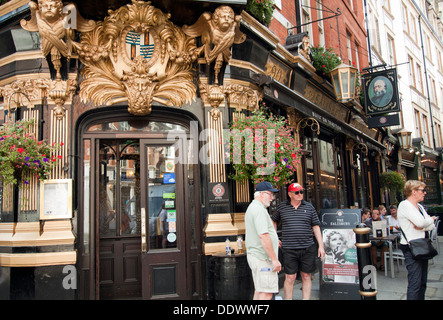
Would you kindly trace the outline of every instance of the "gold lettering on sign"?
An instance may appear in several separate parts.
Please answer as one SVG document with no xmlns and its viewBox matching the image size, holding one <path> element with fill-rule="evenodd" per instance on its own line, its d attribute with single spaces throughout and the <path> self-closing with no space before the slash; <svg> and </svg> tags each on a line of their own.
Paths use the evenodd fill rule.
<svg viewBox="0 0 443 320">
<path fill-rule="evenodd" d="M 285 65 L 281 62 L 272 56 L 269 56 L 265 68 L 265 74 L 272 77 L 275 80 L 289 87 L 291 75 L 292 73 L 292 69 Z"/>
</svg>

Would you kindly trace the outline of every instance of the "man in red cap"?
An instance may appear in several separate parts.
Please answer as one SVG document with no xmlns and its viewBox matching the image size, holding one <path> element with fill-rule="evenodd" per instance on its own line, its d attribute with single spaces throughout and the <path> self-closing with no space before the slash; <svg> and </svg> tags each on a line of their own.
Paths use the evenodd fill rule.
<svg viewBox="0 0 443 320">
<path fill-rule="evenodd" d="M 281 221 L 282 229 L 282 236 L 281 245 L 286 276 L 284 284 L 284 294 L 286 300 L 291 300 L 293 296 L 293 288 L 296 278 L 297 272 L 300 271 L 302 279 L 302 296 L 305 301 L 310 299 L 312 285 L 311 278 L 311 273 L 315 271 L 315 258 L 318 256 L 323 260 L 325 254 L 320 227 L 320 223 L 317 212 L 312 204 L 303 200 L 304 188 L 298 183 L 292 183 L 288 188 L 288 193 L 289 199 L 280 203 L 272 217 L 276 229 L 277 225 Z M 313 233 L 318 243 L 318 250 L 313 238 Z"/>
</svg>

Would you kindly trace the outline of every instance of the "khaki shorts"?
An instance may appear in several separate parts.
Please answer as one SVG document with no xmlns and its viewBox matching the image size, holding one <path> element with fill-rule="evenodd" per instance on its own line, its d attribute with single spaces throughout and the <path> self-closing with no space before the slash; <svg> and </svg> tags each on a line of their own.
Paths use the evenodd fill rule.
<svg viewBox="0 0 443 320">
<path fill-rule="evenodd" d="M 277 293 L 279 292 L 278 283 L 278 273 L 272 271 L 274 267 L 271 261 L 259 259 L 251 255 L 247 255 L 247 260 L 252 273 L 253 280 L 255 289 L 256 292 Z"/>
</svg>

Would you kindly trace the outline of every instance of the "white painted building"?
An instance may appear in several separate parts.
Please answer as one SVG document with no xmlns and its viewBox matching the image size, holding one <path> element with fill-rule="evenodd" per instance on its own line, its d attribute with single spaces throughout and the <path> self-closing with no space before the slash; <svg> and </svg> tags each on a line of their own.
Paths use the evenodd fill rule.
<svg viewBox="0 0 443 320">
<path fill-rule="evenodd" d="M 389 128 L 394 133 L 402 128 L 412 132 L 412 138 L 416 146 L 420 148 L 419 138 L 423 138 L 423 147 L 419 150 L 411 151 L 416 153 L 423 168 L 421 174 L 419 169 L 419 178 L 423 173 L 423 179 L 426 179 L 425 161 L 434 161 L 430 159 L 426 160 L 425 154 L 437 159 L 441 153 L 439 148 L 443 147 L 442 134 L 443 108 L 443 24 L 441 17 L 443 6 L 443 1 L 415 0 L 365 0 L 366 6 L 369 32 L 370 52 L 373 66 L 385 64 L 389 67 L 396 66 L 398 74 L 398 86 L 402 111 L 400 115 L 401 126 Z"/>
</svg>

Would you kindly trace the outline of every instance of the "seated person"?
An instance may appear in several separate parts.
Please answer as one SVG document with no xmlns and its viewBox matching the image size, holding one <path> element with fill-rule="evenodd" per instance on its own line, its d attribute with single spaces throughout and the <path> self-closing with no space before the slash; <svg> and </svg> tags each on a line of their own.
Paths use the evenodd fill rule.
<svg viewBox="0 0 443 320">
<path fill-rule="evenodd" d="M 384 271 L 384 255 L 389 249 L 389 245 L 386 241 L 372 240 L 371 243 L 372 244 L 371 251 L 372 262 L 375 268 L 376 267 L 377 269 L 377 249 L 381 249 L 380 264 L 380 270 Z M 375 221 L 381 221 L 381 216 L 380 211 L 377 207 L 372 210 L 372 217 L 364 221 L 365 224 L 370 228 L 371 228 L 371 235 L 372 233 L 372 222 Z"/>
<path fill-rule="evenodd" d="M 388 225 L 390 229 L 391 233 L 396 233 L 400 234 L 401 231 L 397 216 L 397 207 L 394 205 L 393 205 L 389 207 L 390 214 L 388 217 L 387 215 Z"/>
<path fill-rule="evenodd" d="M 365 221 L 366 220 L 371 217 L 371 212 L 369 208 L 366 207 L 361 210 L 361 222 L 364 223 Z"/>
</svg>

